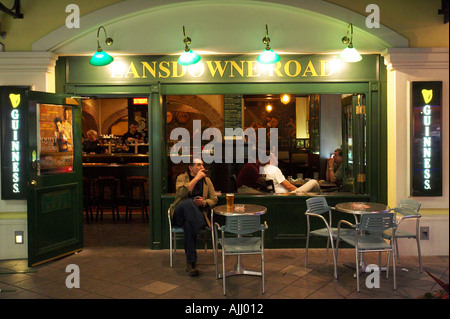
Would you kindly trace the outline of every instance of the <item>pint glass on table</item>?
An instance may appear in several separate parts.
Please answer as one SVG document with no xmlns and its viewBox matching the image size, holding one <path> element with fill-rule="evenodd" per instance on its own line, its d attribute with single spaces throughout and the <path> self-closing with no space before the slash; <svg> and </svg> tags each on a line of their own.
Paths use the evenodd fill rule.
<svg viewBox="0 0 450 319">
<path fill-rule="evenodd" d="M 234 194 L 232 193 L 227 193 L 226 196 L 227 210 L 232 210 L 234 205 Z"/>
</svg>

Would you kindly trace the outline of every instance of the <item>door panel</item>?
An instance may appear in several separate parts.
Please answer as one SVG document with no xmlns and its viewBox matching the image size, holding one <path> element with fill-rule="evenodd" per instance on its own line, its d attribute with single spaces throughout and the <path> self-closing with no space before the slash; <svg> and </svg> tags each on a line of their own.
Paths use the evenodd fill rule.
<svg viewBox="0 0 450 319">
<path fill-rule="evenodd" d="M 27 189 L 28 223 L 28 264 L 32 266 L 81 250 L 83 245 L 82 188 L 81 131 L 81 108 L 65 96 L 41 92 L 29 91 L 28 114 L 28 159 L 29 181 Z M 69 126 L 62 130 L 60 120 L 65 121 Z M 68 100 L 72 104 L 67 104 Z"/>
</svg>

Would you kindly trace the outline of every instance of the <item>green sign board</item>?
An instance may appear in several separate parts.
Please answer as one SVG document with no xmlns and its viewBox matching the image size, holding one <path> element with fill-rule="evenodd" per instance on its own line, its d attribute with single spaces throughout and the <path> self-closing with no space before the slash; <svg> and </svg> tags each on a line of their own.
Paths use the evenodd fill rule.
<svg viewBox="0 0 450 319">
<path fill-rule="evenodd" d="M 364 55 L 362 62 L 352 63 L 341 62 L 335 55 L 281 55 L 281 61 L 273 65 L 261 65 L 256 60 L 257 55 L 239 55 L 203 56 L 200 62 L 191 66 L 182 66 L 177 63 L 178 55 L 171 56 L 119 56 L 109 65 L 100 67 L 89 65 L 89 57 L 66 57 L 66 84 L 78 85 L 99 85 L 118 84 L 142 85 L 159 82 L 164 83 L 266 83 L 321 82 L 359 82 L 378 81 L 379 55 Z"/>
</svg>

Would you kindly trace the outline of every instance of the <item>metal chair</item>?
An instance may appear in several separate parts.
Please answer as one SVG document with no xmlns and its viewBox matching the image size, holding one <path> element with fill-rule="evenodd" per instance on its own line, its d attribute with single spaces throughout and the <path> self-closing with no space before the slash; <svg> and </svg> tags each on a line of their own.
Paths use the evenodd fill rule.
<svg viewBox="0 0 450 319">
<path fill-rule="evenodd" d="M 395 214 L 394 218 L 397 222 L 397 228 L 395 232 L 395 246 L 397 254 L 397 258 L 399 259 L 399 252 L 397 239 L 401 238 L 416 239 L 419 261 L 420 272 L 423 272 L 421 255 L 420 240 L 419 234 L 420 228 L 420 220 L 421 216 L 419 212 L 421 206 L 420 202 L 410 199 L 404 199 L 400 201 L 399 206 L 393 209 Z M 416 219 L 416 232 L 412 233 L 404 230 L 398 229 L 399 225 L 404 221 L 410 219 Z M 384 232 L 384 238 L 392 241 L 392 229 L 389 229 Z"/>
<path fill-rule="evenodd" d="M 392 229 L 392 239 L 395 239 L 396 225 L 393 221 L 394 214 L 387 212 L 389 213 L 366 213 L 361 215 L 360 222 L 356 224 L 352 224 L 345 220 L 340 220 L 338 223 L 338 233 L 336 245 L 336 260 L 337 262 L 339 243 L 341 240 L 354 247 L 355 247 L 356 271 L 357 287 L 357 291 L 360 292 L 359 281 L 360 270 L 359 267 L 360 263 L 359 255 L 368 252 L 379 252 L 379 262 L 378 266 L 381 270 L 381 252 L 389 252 L 387 263 L 386 272 L 386 279 L 389 275 L 389 256 L 392 255 L 393 271 L 394 291 L 396 288 L 396 271 L 393 240 L 388 244 L 383 237 L 383 232 L 388 229 Z M 344 223 L 354 228 L 353 234 L 343 234 L 340 226 Z"/>
<path fill-rule="evenodd" d="M 307 267 L 308 255 L 309 239 L 310 235 L 327 238 L 327 261 L 328 259 L 328 253 L 330 242 L 331 244 L 334 267 L 334 275 L 337 280 L 337 269 L 335 252 L 334 245 L 334 241 L 337 237 L 337 228 L 332 228 L 332 215 L 331 210 L 332 208 L 328 205 L 325 197 L 314 197 L 306 200 L 307 207 L 307 211 L 305 213 L 307 220 L 307 233 L 305 253 L 305 267 Z M 311 230 L 310 221 L 310 217 L 320 218 L 324 223 L 326 227 L 318 229 Z M 328 213 L 328 221 L 323 215 Z"/>
<path fill-rule="evenodd" d="M 233 216 L 226 216 L 225 226 L 219 226 L 216 222 L 215 227 L 221 231 L 221 238 L 216 242 L 222 246 L 222 266 L 223 288 L 224 295 L 226 295 L 226 265 L 225 260 L 227 255 L 238 255 L 238 265 L 240 256 L 240 255 L 261 254 L 261 273 L 252 272 L 252 274 L 262 275 L 262 292 L 265 293 L 264 278 L 264 233 L 267 226 L 260 223 L 260 215 L 235 215 Z M 242 236 L 255 233 L 260 231 L 261 233 L 260 237 L 256 236 Z M 238 236 L 226 237 L 224 233 L 230 233 Z"/>
<path fill-rule="evenodd" d="M 172 269 L 173 263 L 173 251 L 176 255 L 176 246 L 177 234 L 184 234 L 184 232 L 183 228 L 179 227 L 172 226 L 172 222 L 170 214 L 170 207 L 168 210 L 169 236 L 170 250 L 170 266 Z M 207 251 L 207 242 L 205 238 L 204 240 L 204 247 L 206 253 Z M 210 231 L 210 227 L 205 227 L 207 228 L 205 229 Z"/>
</svg>

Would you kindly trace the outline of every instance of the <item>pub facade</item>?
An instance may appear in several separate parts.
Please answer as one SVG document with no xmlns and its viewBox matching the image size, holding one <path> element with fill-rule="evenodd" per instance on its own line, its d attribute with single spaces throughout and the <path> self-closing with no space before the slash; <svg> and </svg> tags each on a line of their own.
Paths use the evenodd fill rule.
<svg viewBox="0 0 450 319">
<path fill-rule="evenodd" d="M 369 28 L 364 15 L 324 2 L 309 4 L 286 0 L 275 4 L 268 1 L 238 1 L 234 2 L 170 1 L 160 6 L 134 1 L 119 2 L 81 17 L 79 29 L 63 26 L 37 40 L 30 52 L 0 52 L 0 84 L 2 88 L 2 198 L 0 208 L 1 242 L 8 242 L 12 232 L 22 231 L 28 241 L 23 245 L 11 244 L 2 251 L 1 259 L 26 258 L 45 250 L 36 243 L 36 238 L 54 237 L 47 228 L 30 233 L 30 224 L 39 229 L 39 198 L 31 205 L 32 194 L 38 193 L 31 182 L 59 189 L 55 203 L 70 198 L 76 210 L 80 211 L 81 186 L 75 184 L 83 169 L 79 142 L 75 142 L 69 172 L 43 175 L 33 165 L 42 167 L 44 158 L 35 153 L 29 137 L 23 137 L 23 155 L 3 156 L 8 152 L 6 139 L 20 140 L 17 125 L 21 115 L 29 124 L 22 134 L 32 135 L 34 114 L 19 113 L 20 103 L 9 98 L 10 94 L 21 97 L 23 102 L 40 105 L 40 114 L 51 112 L 50 104 L 71 105 L 75 136 L 81 137 L 90 118 L 99 118 L 95 100 L 128 99 L 128 111 L 112 109 L 96 128 L 100 134 L 111 136 L 124 114 L 143 120 L 148 146 L 144 176 L 148 176 L 150 249 L 168 249 L 167 209 L 173 200 L 174 179 L 181 170 L 169 155 L 179 139 L 170 135 L 176 127 L 184 127 L 192 137 L 198 128 L 202 134 L 209 128 L 216 128 L 221 142 L 232 141 L 234 150 L 242 136 L 236 136 L 238 129 L 270 127 L 278 129 L 277 145 L 279 166 L 287 176 L 301 174 L 309 178 L 325 179 L 326 160 L 336 148 L 343 148 L 346 172 L 342 192 L 325 193 L 330 206 L 343 201 L 366 201 L 379 202 L 395 207 L 401 199 L 410 197 L 422 202 L 422 224 L 430 227 L 430 240 L 422 243 L 423 254 L 448 254 L 448 92 L 448 48 L 409 48 L 405 37 L 385 27 Z M 241 195 L 242 203 L 258 203 L 268 207 L 268 248 L 303 247 L 305 196 L 265 196 Z M 214 158 L 209 170 L 217 191 L 232 192 L 229 176 L 238 173 L 243 164 L 234 157 L 228 162 L 224 147 L 221 157 L 217 147 L 213 153 L 198 152 Z M 89 64 L 91 47 L 95 45 L 95 32 L 101 24 L 114 39 L 111 49 L 101 42 L 103 49 L 114 56 L 115 61 L 107 66 L 97 67 Z M 363 60 L 355 63 L 341 63 L 337 58 L 349 21 L 355 28 L 353 41 L 360 44 Z M 179 47 L 184 48 L 181 26 L 186 25 L 193 50 L 202 50 L 200 63 L 186 67 L 177 63 Z M 265 24 L 269 25 L 272 49 L 281 53 L 281 61 L 267 67 L 255 61 L 262 46 L 261 38 L 266 34 Z M 417 155 L 415 142 L 427 138 L 425 132 L 433 132 L 425 151 Z M 416 101 L 413 91 L 433 90 L 434 99 Z M 78 238 L 82 222 L 78 219 L 71 224 L 73 237 Z M 229 25 L 227 19 L 217 18 L 218 11 L 234 17 L 240 22 Z M 66 182 L 64 173 L 74 176 L 65 192 L 55 186 Z M 278 101 L 283 94 L 291 96 L 291 101 L 284 105 Z M 404 246 L 402 253 L 415 254 L 414 247 Z M 144 107 L 132 103 L 133 98 L 144 99 Z M 210 139 L 199 141 L 199 149 L 206 148 Z M 417 156 L 430 156 L 417 167 Z M 435 83 L 433 88 L 419 86 L 430 82 Z M 77 250 L 81 245 L 73 243 L 71 249 Z M 419 114 L 429 111 L 429 119 Z M 187 155 L 195 152 L 193 143 Z M 262 24 L 261 35 L 255 26 Z M 11 177 L 22 184 L 10 183 Z M 301 125 L 303 113 L 307 124 Z M 249 149 L 248 143 L 243 143 L 245 151 Z M 245 16 L 256 17 L 247 22 Z M 413 139 L 413 134 L 423 134 Z"/>
</svg>

